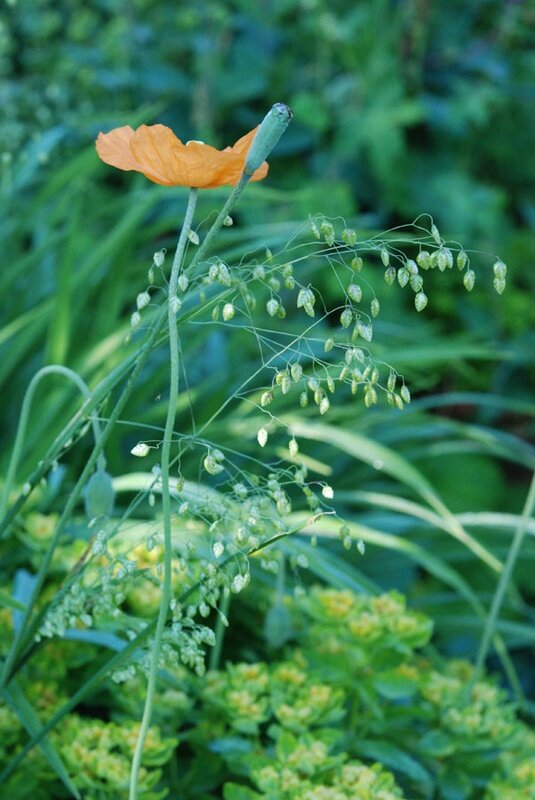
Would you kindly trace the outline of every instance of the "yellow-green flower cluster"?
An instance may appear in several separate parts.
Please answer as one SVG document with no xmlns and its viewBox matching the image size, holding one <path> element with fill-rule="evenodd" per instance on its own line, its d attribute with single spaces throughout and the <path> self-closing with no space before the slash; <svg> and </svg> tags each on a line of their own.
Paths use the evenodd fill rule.
<svg viewBox="0 0 535 800">
<path fill-rule="evenodd" d="M 139 731 L 139 725 L 130 723 L 120 724 L 93 719 L 86 719 L 74 714 L 67 718 L 62 728 L 54 734 L 54 740 L 68 770 L 78 787 L 84 791 L 84 797 L 88 800 L 99 798 L 105 793 L 110 797 L 126 795 L 129 780 L 132 756 Z M 165 796 L 167 792 L 153 791 L 161 778 L 161 766 L 168 761 L 177 743 L 175 739 L 162 739 L 157 728 L 151 727 L 147 736 L 140 773 L 140 785 L 145 797 L 156 800 Z"/>
<path fill-rule="evenodd" d="M 370 653 L 387 648 L 410 649 L 420 647 L 427 643 L 432 633 L 432 622 L 424 615 L 407 609 L 405 599 L 400 593 L 392 592 L 377 596 L 358 595 L 348 590 L 325 589 L 316 587 L 301 598 L 294 601 L 296 613 L 301 617 L 301 638 L 305 646 L 311 646 L 316 652 L 333 655 L 347 654 L 348 649 L 356 649 L 358 655 L 364 648 Z"/>
<path fill-rule="evenodd" d="M 208 713 L 214 712 L 220 722 L 223 718 L 227 726 L 237 732 L 253 734 L 266 722 L 276 722 L 283 728 L 295 732 L 306 731 L 318 725 L 325 725 L 337 720 L 343 715 L 344 696 L 342 691 L 321 682 L 294 664 L 283 662 L 270 669 L 266 664 L 240 664 L 228 665 L 226 672 L 207 674 L 202 698 L 208 703 Z"/>
<path fill-rule="evenodd" d="M 422 697 L 434 706 L 441 728 L 456 738 L 458 748 L 465 742 L 472 750 L 478 746 L 487 747 L 506 743 L 519 734 L 519 727 L 512 704 L 506 702 L 506 693 L 489 682 L 477 681 L 467 694 L 467 684 L 472 674 L 472 666 L 466 662 L 454 661 L 448 664 L 443 672 L 432 671 L 424 678 L 421 689 Z"/>
<path fill-rule="evenodd" d="M 533 755 L 519 761 L 508 773 L 506 777 L 504 774 L 498 773 L 492 778 L 487 788 L 485 796 L 485 800 L 535 800 L 535 758 Z"/>
<path fill-rule="evenodd" d="M 307 736 L 298 740 L 288 735 L 283 743 L 279 742 L 277 748 L 276 759 L 271 758 L 269 763 L 253 771 L 252 777 L 254 784 L 262 791 L 261 797 L 279 800 L 357 800 L 398 800 L 404 796 L 401 790 L 396 784 L 393 775 L 378 764 L 367 766 L 358 761 L 346 761 L 346 755 L 328 756 L 328 746 L 323 742 Z"/>
</svg>

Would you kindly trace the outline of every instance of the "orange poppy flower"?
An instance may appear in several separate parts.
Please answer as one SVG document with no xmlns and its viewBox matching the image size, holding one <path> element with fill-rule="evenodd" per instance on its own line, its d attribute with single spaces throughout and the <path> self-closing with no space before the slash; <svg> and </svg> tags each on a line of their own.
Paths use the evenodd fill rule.
<svg viewBox="0 0 535 800">
<path fill-rule="evenodd" d="M 193 188 L 210 188 L 237 184 L 242 175 L 248 150 L 255 136 L 257 128 L 244 135 L 231 147 L 220 150 L 198 141 L 182 143 L 168 127 L 157 124 L 152 126 L 142 125 L 135 131 L 129 126 L 118 127 L 107 133 L 99 133 L 96 143 L 97 152 L 101 160 L 110 165 L 126 171 L 136 170 L 155 183 L 167 186 L 185 186 Z M 268 171 L 268 165 L 265 161 L 253 174 L 250 180 L 257 181 L 264 178 Z"/>
</svg>

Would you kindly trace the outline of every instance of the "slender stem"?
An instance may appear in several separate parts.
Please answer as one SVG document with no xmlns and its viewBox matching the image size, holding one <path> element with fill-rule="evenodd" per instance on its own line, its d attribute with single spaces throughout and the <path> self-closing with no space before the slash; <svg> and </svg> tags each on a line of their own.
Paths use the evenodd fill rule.
<svg viewBox="0 0 535 800">
<path fill-rule="evenodd" d="M 534 471 L 521 519 L 514 535 L 506 560 L 505 565 L 496 589 L 490 611 L 488 615 L 479 648 L 475 666 L 473 683 L 479 678 L 483 669 L 494 633 L 499 613 L 517 561 L 524 539 L 529 521 L 532 515 L 535 505 L 535 473 Z"/>
<path fill-rule="evenodd" d="M 47 473 L 53 463 L 67 443 L 85 423 L 96 408 L 137 362 L 140 356 L 139 352 L 134 355 L 130 355 L 107 375 L 94 389 L 78 410 L 55 438 L 43 458 L 38 465 L 28 477 L 26 482 L 32 490 Z M 0 521 L 0 539 L 5 537 L 7 529 L 24 504 L 29 495 L 21 493 Z M 153 338 L 151 346 L 154 342 Z"/>
<path fill-rule="evenodd" d="M 215 627 L 215 642 L 210 655 L 209 668 L 212 671 L 217 670 L 219 666 L 224 638 L 228 623 L 228 619 L 230 604 L 230 593 L 223 594 Z"/>
<path fill-rule="evenodd" d="M 65 376 L 75 384 L 86 399 L 91 396 L 91 392 L 81 377 L 71 369 L 60 365 L 49 365 L 41 369 L 34 375 L 27 388 L 23 401 L 15 440 L 0 500 L 0 519 L 3 519 L 6 513 L 10 494 L 16 475 L 26 431 L 31 407 L 35 392 L 42 379 L 50 374 L 59 374 Z M 99 442 L 101 435 L 101 429 L 100 422 L 95 418 L 91 418 L 95 442 Z M 99 457 L 99 467 L 105 469 L 105 459 L 102 452 Z"/>
<path fill-rule="evenodd" d="M 168 409 L 162 445 L 161 462 L 162 503 L 164 536 L 164 573 L 160 606 L 152 649 L 146 697 L 144 710 L 131 768 L 129 796 L 130 800 L 136 800 L 138 793 L 138 777 L 142 754 L 152 715 L 155 689 L 163 634 L 171 597 L 172 583 L 172 553 L 171 502 L 169 480 L 170 452 L 175 420 L 178 395 L 179 369 L 179 352 L 176 317 L 176 308 L 174 304 L 177 293 L 179 275 L 197 200 L 197 190 L 191 188 L 183 226 L 173 262 L 169 285 L 169 293 L 167 306 L 168 315 L 170 365 L 170 383 Z"/>
<path fill-rule="evenodd" d="M 65 526 L 81 495 L 87 481 L 132 391 L 136 381 L 150 354 L 152 347 L 161 327 L 161 315 L 156 318 L 153 327 L 140 353 L 134 368 L 101 435 L 100 440 L 96 443 L 80 476 L 68 499 L 43 559 L 33 587 L 22 622 L 4 662 L 2 673 L 0 677 L 0 691 L 9 681 L 14 663 L 22 649 L 35 633 L 35 629 L 31 622 L 32 613 L 43 584 L 55 550 L 59 542 Z"/>
<path fill-rule="evenodd" d="M 190 271 L 205 255 L 213 239 L 222 227 L 225 220 L 238 198 L 245 188 L 249 180 L 249 176 L 242 175 L 240 180 L 227 199 L 224 205 L 218 214 L 212 226 L 206 235 L 189 266 Z"/>
</svg>

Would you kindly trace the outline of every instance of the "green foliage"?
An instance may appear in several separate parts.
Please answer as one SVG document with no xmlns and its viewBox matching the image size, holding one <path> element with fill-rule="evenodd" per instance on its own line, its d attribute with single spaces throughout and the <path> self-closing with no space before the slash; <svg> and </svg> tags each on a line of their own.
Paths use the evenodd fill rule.
<svg viewBox="0 0 535 800">
<path fill-rule="evenodd" d="M 140 775 L 140 797 L 265 798 L 435 797 L 446 800 L 532 796 L 534 737 L 497 681 L 487 681 L 465 661 L 442 659 L 428 645 L 430 634 L 445 653 L 472 657 L 515 529 L 528 533 L 492 643 L 519 703 L 531 690 L 533 523 L 521 518 L 525 476 L 535 468 L 530 384 L 533 360 L 533 164 L 518 154 L 533 151 L 531 11 L 526 4 L 297 0 L 187 4 L 105 1 L 90 3 L 12 0 L 0 11 L 0 67 L 3 115 L 0 121 L 0 237 L 5 258 L 0 284 L 5 309 L 0 330 L 0 387 L 5 432 L 0 460 L 7 465 L 24 389 L 42 364 L 69 364 L 92 388 L 95 413 L 106 426 L 117 392 L 133 368 L 167 280 L 183 194 L 101 170 L 91 144 L 99 129 L 161 120 L 181 136 L 224 146 L 259 121 L 271 101 L 288 100 L 296 117 L 271 165 L 270 184 L 252 187 L 213 252 L 179 283 L 181 372 L 173 448 L 173 593 L 162 650 L 155 714 Z M 13 638 L 40 574 L 45 583 L 0 710 L 1 766 L 18 765 L 6 784 L 11 797 L 77 796 L 71 781 L 89 798 L 125 797 L 161 590 L 158 459 L 168 366 L 156 347 L 106 446 L 107 461 L 89 479 L 47 565 L 47 554 L 72 487 L 90 453 L 89 425 L 76 418 L 81 399 L 60 377 L 48 376 L 36 395 L 9 505 L 14 510 L 0 560 L 0 607 L 3 659 L 13 656 Z M 188 259 L 202 241 L 221 196 L 216 190 L 199 197 L 199 225 L 190 238 Z M 297 588 L 322 580 L 331 586 L 286 599 L 285 564 Z M 205 651 L 215 642 L 211 665 L 233 655 L 226 668 L 203 679 Z M 51 731 L 26 756 L 24 747 L 47 721 Z M 235 602 L 251 576 L 258 587 L 252 599 Z M 133 459 L 147 450 L 142 472 L 133 472 Z M 453 280 L 470 289 L 483 286 L 467 300 Z"/>
</svg>

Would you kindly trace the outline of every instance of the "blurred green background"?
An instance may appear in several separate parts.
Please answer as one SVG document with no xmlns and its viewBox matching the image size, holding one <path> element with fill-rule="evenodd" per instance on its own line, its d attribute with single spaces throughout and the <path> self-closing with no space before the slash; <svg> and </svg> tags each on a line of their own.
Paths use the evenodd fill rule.
<svg viewBox="0 0 535 800">
<path fill-rule="evenodd" d="M 219 254 L 229 260 L 268 245 L 276 252 L 309 214 L 344 216 L 362 238 L 429 212 L 445 237 L 462 241 L 467 249 L 492 254 L 478 265 L 479 290 L 468 295 L 446 275 L 437 276 L 426 314 L 416 317 L 410 299 L 388 291 L 377 327 L 377 353 L 405 373 L 419 405 L 399 416 L 384 410 L 338 409 L 332 424 L 358 430 L 405 456 L 428 477 L 453 512 L 520 511 L 534 459 L 532 394 L 535 345 L 535 6 L 529 2 L 395 0 L 275 0 L 181 3 L 146 0 L 9 0 L 0 12 L 1 273 L 0 388 L 3 401 L 1 461 L 6 463 L 24 389 L 35 370 L 47 363 L 67 363 L 92 385 L 121 360 L 136 293 L 144 288 L 153 250 L 173 244 L 186 192 L 154 186 L 138 175 L 117 172 L 99 163 L 92 145 L 98 131 L 125 124 L 165 122 L 184 140 L 195 138 L 223 147 L 257 124 L 274 101 L 289 102 L 296 117 L 271 159 L 270 178 L 248 190 L 249 198 L 236 209 L 236 226 L 223 232 Z M 373 559 L 372 547 L 361 567 L 384 585 L 398 585 L 443 619 L 442 633 L 454 650 L 472 650 L 480 622 L 465 615 L 466 642 L 455 592 L 445 596 L 435 578 L 420 583 L 422 565 L 397 553 Z M 347 492 L 345 511 L 368 523 L 428 545 L 428 533 L 390 511 L 372 508 L 350 494 L 354 488 L 393 492 L 393 480 L 313 442 L 309 454 L 330 463 L 333 484 Z M 192 389 L 213 408 L 224 399 L 231 373 L 233 382 L 251 373 L 258 351 L 217 333 L 197 335 L 188 343 L 197 366 Z M 37 407 L 27 441 L 24 471 L 30 471 L 79 398 L 52 378 Z M 443 532 L 432 539 L 436 553 L 456 566 L 487 604 L 494 584 L 475 559 Z M 165 379 L 165 356 L 154 363 L 124 418 L 161 424 L 165 405 L 154 401 Z M 108 458 L 114 475 L 128 468 L 129 450 L 139 434 L 122 428 Z M 484 543 L 504 558 L 511 531 L 495 522 L 484 530 Z M 492 292 L 492 260 L 498 255 L 509 264 L 508 289 L 501 299 Z M 225 191 L 201 192 L 199 220 L 219 206 Z M 337 290 L 333 278 L 316 273 L 312 276 L 328 303 Z M 521 581 L 529 598 L 529 575 L 535 553 L 530 540 Z M 510 610 L 515 620 L 530 621 L 532 612 L 512 598 Z M 73 475 L 85 460 L 82 447 L 65 459 Z M 528 628 L 511 632 L 512 644 L 524 648 Z M 215 429 L 221 440 L 233 438 L 232 423 Z M 189 413 L 185 406 L 178 424 L 187 430 Z M 376 286 L 386 292 L 379 270 Z"/>
</svg>

